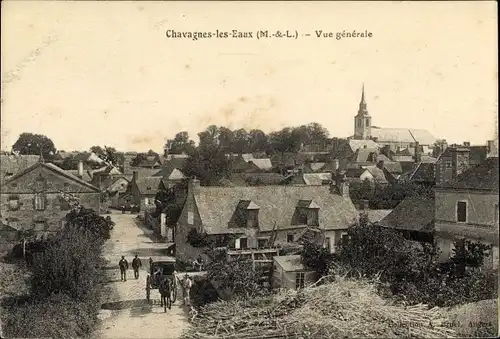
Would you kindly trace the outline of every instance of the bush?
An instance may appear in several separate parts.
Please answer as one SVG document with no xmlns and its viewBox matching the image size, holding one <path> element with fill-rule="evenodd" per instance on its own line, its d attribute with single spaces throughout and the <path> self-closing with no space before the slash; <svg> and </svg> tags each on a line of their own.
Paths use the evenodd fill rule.
<svg viewBox="0 0 500 339">
<path fill-rule="evenodd" d="M 33 265 L 32 293 L 37 296 L 48 296 L 54 293 L 65 293 L 69 296 L 77 300 L 82 300 L 94 296 L 96 287 L 99 283 L 101 271 L 99 270 L 101 249 L 100 243 L 96 241 L 95 235 L 87 231 L 73 228 L 67 228 L 52 239 L 43 252 L 35 254 Z"/>
<path fill-rule="evenodd" d="M 4 327 L 5 336 L 15 338 L 40 338 L 44 337 L 51 338 L 66 338 L 87 337 L 98 324 L 98 311 L 99 301 L 95 299 L 82 302 L 78 302 L 63 294 L 56 294 L 43 299 L 32 299 L 12 306 L 5 312 Z"/>
<path fill-rule="evenodd" d="M 96 236 L 96 241 L 104 242 L 109 239 L 112 230 L 114 226 L 114 223 L 109 216 L 105 217 L 105 218 L 97 214 L 94 210 L 81 207 L 73 210 L 66 215 L 66 228 L 72 227 L 86 231 L 90 231 L 92 234 Z"/>
<path fill-rule="evenodd" d="M 229 299 L 234 296 L 242 296 L 246 298 L 250 298 L 256 296 L 266 294 L 266 291 L 261 284 L 261 279 L 263 275 L 263 272 L 261 268 L 254 269 L 251 261 L 235 259 L 233 260 L 227 260 L 224 258 L 220 258 L 211 262 L 207 266 L 207 279 L 213 283 L 215 288 L 219 291 L 221 291 L 221 297 L 225 299 Z"/>
</svg>

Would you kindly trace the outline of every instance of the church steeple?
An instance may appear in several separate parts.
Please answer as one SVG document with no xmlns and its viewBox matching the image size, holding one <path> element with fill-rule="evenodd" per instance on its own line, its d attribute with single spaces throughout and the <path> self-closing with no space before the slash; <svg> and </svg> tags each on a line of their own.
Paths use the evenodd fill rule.
<svg viewBox="0 0 500 339">
<path fill-rule="evenodd" d="M 364 82 L 362 88 L 361 100 L 360 100 L 358 112 L 355 118 L 354 139 L 371 139 L 371 118 L 368 112 L 366 103 L 365 99 Z"/>
<path fill-rule="evenodd" d="M 361 100 L 359 104 L 359 108 L 358 113 L 360 115 L 368 115 L 367 106 L 365 99 L 364 82 L 362 86 L 362 91 Z"/>
</svg>

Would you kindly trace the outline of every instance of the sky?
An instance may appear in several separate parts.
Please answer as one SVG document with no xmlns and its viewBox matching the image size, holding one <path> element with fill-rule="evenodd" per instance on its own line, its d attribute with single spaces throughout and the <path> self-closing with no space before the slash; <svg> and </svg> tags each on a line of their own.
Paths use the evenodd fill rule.
<svg viewBox="0 0 500 339">
<path fill-rule="evenodd" d="M 299 2 L 285 3 L 145 2 L 56 2 L 2 1 L 1 35 L 1 150 L 8 150 L 22 132 L 45 134 L 54 141 L 56 148 L 64 150 L 85 150 L 94 145 L 107 145 L 126 151 L 161 151 L 166 139 L 186 130 L 197 141 L 196 134 L 212 124 L 233 128 L 258 129 L 268 132 L 285 127 L 317 122 L 326 127 L 332 136 L 345 137 L 352 135 L 363 83 L 373 126 L 428 129 L 436 138 L 445 138 L 449 143 L 469 141 L 474 144 L 486 144 L 486 140 L 496 138 L 497 114 L 497 17 L 496 2 Z M 298 39 L 170 39 L 165 36 L 166 29 L 181 31 L 225 31 L 290 30 L 299 34 Z M 315 29 L 327 32 L 369 31 L 373 34 L 371 38 L 340 39 L 315 37 Z"/>
</svg>

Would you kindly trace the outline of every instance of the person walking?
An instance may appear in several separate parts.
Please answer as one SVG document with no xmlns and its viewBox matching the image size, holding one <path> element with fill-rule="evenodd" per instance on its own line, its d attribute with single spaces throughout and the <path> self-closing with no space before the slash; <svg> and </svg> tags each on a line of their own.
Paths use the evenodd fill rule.
<svg viewBox="0 0 500 339">
<path fill-rule="evenodd" d="M 121 275 L 121 279 L 122 281 L 126 281 L 126 271 L 129 267 L 128 263 L 124 256 L 122 256 L 120 262 L 119 260 L 119 264 Z"/>
<path fill-rule="evenodd" d="M 183 285 L 183 295 L 184 299 L 183 304 L 189 306 L 190 304 L 190 290 L 192 286 L 193 283 L 191 279 L 187 273 L 186 273 L 184 278 Z"/>
<path fill-rule="evenodd" d="M 136 254 L 132 262 L 132 267 L 134 271 L 134 275 L 135 279 L 138 279 L 139 277 L 139 270 L 141 266 L 142 268 L 142 263 L 140 259 L 137 254 Z"/>
</svg>

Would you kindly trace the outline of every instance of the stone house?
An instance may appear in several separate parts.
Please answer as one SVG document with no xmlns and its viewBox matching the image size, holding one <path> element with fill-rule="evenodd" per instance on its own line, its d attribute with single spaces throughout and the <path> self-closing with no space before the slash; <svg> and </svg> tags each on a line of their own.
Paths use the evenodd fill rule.
<svg viewBox="0 0 500 339">
<path fill-rule="evenodd" d="M 130 193 L 132 198 L 133 204 L 140 207 L 140 211 L 151 211 L 156 208 L 155 199 L 157 193 L 161 190 L 166 190 L 162 177 L 150 177 L 138 178 L 137 173 L 138 172 L 134 172 L 132 179 L 129 186 Z"/>
<path fill-rule="evenodd" d="M 101 193 L 98 188 L 68 173 L 51 163 L 38 162 L 8 179 L 1 185 L 0 194 L 0 205 L 1 221 L 6 225 L 18 230 L 28 230 L 32 229 L 39 233 L 52 232 L 57 230 L 62 225 L 62 221 L 71 208 L 63 197 L 63 194 L 69 194 L 79 199 L 81 205 L 94 210 L 99 214 Z"/>
<path fill-rule="evenodd" d="M 483 164 L 476 166 L 457 174 L 455 178 L 435 186 L 435 226 L 438 243 L 443 255 L 443 260 L 448 258 L 452 253 L 454 240 L 463 239 L 482 242 L 493 246 L 492 254 L 489 260 L 489 265 L 498 266 L 499 228 L 499 201 L 498 158 L 488 158 Z"/>
<path fill-rule="evenodd" d="M 20 155 L 4 154 L 0 154 L 0 185 L 3 181 L 8 179 L 17 173 L 22 171 L 38 162 L 41 156 L 33 155 Z"/>
<path fill-rule="evenodd" d="M 303 288 L 315 282 L 316 275 L 314 271 L 307 269 L 301 261 L 301 255 L 287 255 L 285 256 L 277 256 L 273 257 L 274 262 L 273 264 L 272 287 L 277 289 L 281 288 L 290 289 L 298 289 Z"/>
<path fill-rule="evenodd" d="M 177 223 L 175 232 L 176 254 L 181 260 L 188 260 L 197 257 L 204 249 L 191 246 L 187 241 L 188 234 L 194 230 L 199 234 L 203 234 L 221 244 L 233 249 L 257 248 L 297 241 L 308 228 L 320 230 L 324 236 L 324 246 L 333 252 L 347 228 L 353 224 L 359 216 L 349 196 L 349 187 L 347 182 L 340 180 L 337 186 L 271 186 L 249 187 L 210 187 L 200 186 L 199 180 L 190 180 L 185 203 Z"/>
</svg>

